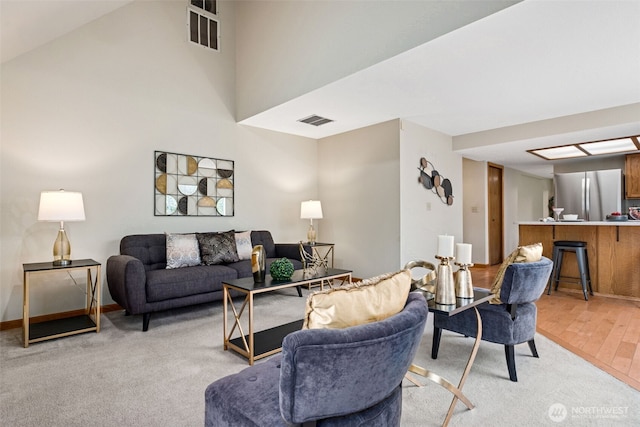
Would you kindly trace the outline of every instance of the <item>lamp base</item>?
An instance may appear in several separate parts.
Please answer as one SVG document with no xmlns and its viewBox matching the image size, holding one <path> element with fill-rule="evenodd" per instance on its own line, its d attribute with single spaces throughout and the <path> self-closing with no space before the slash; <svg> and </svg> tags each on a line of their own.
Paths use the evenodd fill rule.
<svg viewBox="0 0 640 427">
<path fill-rule="evenodd" d="M 312 245 L 316 243 L 316 237 L 317 235 L 315 230 L 312 224 L 311 224 L 307 233 L 307 238 L 309 243 Z"/>
<path fill-rule="evenodd" d="M 53 246 L 53 255 L 54 259 L 53 264 L 55 266 L 65 266 L 71 264 L 70 253 L 70 243 L 68 239 L 65 231 L 63 227 L 63 223 L 61 221 L 61 227 L 59 231 L 56 239 Z"/>
</svg>

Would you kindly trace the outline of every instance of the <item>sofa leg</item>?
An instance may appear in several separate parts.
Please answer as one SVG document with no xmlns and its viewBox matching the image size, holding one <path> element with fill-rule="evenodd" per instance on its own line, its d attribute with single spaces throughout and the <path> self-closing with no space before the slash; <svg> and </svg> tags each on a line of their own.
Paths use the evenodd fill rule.
<svg viewBox="0 0 640 427">
<path fill-rule="evenodd" d="M 437 359 L 438 352 L 439 350 L 439 346 L 442 332 L 442 328 L 434 328 L 432 344 L 432 350 L 431 355 L 432 359 Z"/>
<path fill-rule="evenodd" d="M 505 353 L 510 380 L 517 383 L 517 378 L 515 362 L 515 354 L 513 345 L 505 345 Z"/>
<path fill-rule="evenodd" d="M 143 316 L 143 332 L 145 332 L 148 330 L 151 313 L 144 313 Z"/>
<path fill-rule="evenodd" d="M 536 358 L 539 358 L 539 356 L 536 348 L 534 339 L 533 339 L 529 341 L 528 340 L 528 344 L 530 349 L 532 353 L 532 356 Z"/>
<path fill-rule="evenodd" d="M 124 315 L 126 316 L 130 316 L 130 312 L 126 310 L 125 309 Z"/>
<path fill-rule="evenodd" d="M 296 287 L 299 297 L 302 297 L 301 286 L 296 286 Z"/>
</svg>

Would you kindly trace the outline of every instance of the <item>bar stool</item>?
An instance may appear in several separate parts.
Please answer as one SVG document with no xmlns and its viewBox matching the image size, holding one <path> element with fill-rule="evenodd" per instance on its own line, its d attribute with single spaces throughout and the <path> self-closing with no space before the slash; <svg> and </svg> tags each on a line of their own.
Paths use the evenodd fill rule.
<svg viewBox="0 0 640 427">
<path fill-rule="evenodd" d="M 587 288 L 587 284 L 589 289 L 589 294 L 593 295 L 590 276 L 589 263 L 587 251 L 587 243 L 582 241 L 554 241 L 553 254 L 553 269 L 549 283 L 549 288 L 547 294 L 551 295 L 551 287 L 554 282 L 556 291 L 561 278 L 578 279 L 582 286 L 584 297 L 588 302 Z M 580 277 L 576 277 L 560 276 L 564 251 L 574 252 L 576 255 Z"/>
</svg>

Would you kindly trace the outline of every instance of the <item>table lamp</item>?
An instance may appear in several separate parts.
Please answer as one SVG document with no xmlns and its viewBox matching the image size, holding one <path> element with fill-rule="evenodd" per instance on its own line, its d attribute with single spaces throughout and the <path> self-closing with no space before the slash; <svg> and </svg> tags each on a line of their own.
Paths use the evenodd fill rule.
<svg viewBox="0 0 640 427">
<path fill-rule="evenodd" d="M 301 204 L 301 213 L 300 215 L 301 219 L 310 219 L 310 226 L 307 235 L 308 241 L 311 245 L 316 243 L 316 232 L 313 226 L 313 219 L 322 219 L 323 215 L 320 201 L 311 200 L 307 201 L 303 201 Z"/>
<path fill-rule="evenodd" d="M 60 222 L 60 228 L 53 247 L 53 254 L 54 258 L 53 265 L 60 266 L 71 265 L 70 250 L 70 244 L 64 229 L 64 221 L 85 221 L 85 216 L 82 193 L 78 192 L 67 192 L 63 190 L 58 191 L 45 191 L 41 192 L 38 216 L 38 221 L 51 221 Z"/>
</svg>

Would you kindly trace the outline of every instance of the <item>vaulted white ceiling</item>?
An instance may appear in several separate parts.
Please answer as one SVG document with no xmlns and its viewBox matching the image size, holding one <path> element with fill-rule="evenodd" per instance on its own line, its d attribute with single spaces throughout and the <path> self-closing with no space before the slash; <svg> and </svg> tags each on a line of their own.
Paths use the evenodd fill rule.
<svg viewBox="0 0 640 427">
<path fill-rule="evenodd" d="M 468 158 L 490 161 L 542 176 L 550 176 L 552 164 L 527 153 L 530 148 L 640 134 L 640 0 L 553 1 L 545 0 L 527 0 L 380 63 L 244 120 L 245 124 L 318 139 L 395 118 L 410 120 L 454 137 L 454 149 Z M 126 0 L 1 0 L 0 29 L 2 63 L 42 45 L 130 2 Z M 318 128 L 296 122 L 308 111 L 331 118 L 336 121 Z M 584 126 L 585 118 L 592 118 L 593 126 Z M 576 117 L 581 117 L 581 126 L 573 126 Z"/>
<path fill-rule="evenodd" d="M 47 43 L 129 3 L 134 0 L 0 0 L 0 54 L 2 63 Z"/>
<path fill-rule="evenodd" d="M 553 164 L 526 152 L 527 149 L 640 134 L 640 104 L 623 118 L 614 108 L 640 102 L 640 1 L 564 1 L 526 0 L 366 69 L 249 118 L 241 123 L 314 138 L 320 138 L 396 118 L 408 119 L 454 137 L 454 149 L 468 158 L 490 161 L 542 176 L 551 176 Z M 295 122 L 309 111 L 336 121 L 317 127 Z M 600 114 L 587 114 L 580 129 L 575 128 L 576 115 L 612 108 Z M 556 130 L 548 135 L 544 128 Z"/>
</svg>

